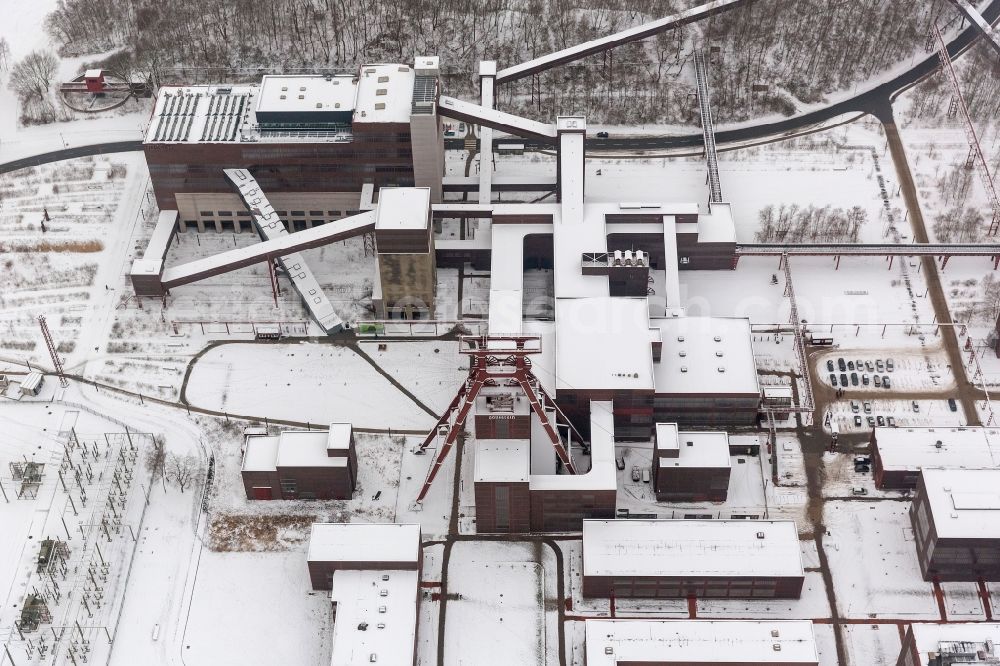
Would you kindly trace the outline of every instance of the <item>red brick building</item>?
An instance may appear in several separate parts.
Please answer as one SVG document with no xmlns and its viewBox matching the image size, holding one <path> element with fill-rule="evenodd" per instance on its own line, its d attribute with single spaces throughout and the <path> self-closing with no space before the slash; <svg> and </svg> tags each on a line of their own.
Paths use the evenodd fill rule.
<svg viewBox="0 0 1000 666">
<path fill-rule="evenodd" d="M 740 520 L 589 520 L 583 522 L 583 595 L 588 597 L 711 598 L 799 598 L 804 582 L 804 575 L 797 531 L 794 521 Z"/>
<path fill-rule="evenodd" d="M 880 488 L 904 490 L 916 488 L 922 467 L 970 468 L 974 469 L 1000 466 L 1000 430 L 980 427 L 932 428 L 884 428 L 878 427 L 873 429 L 870 441 L 873 463 L 873 473 L 876 486 Z"/>
<path fill-rule="evenodd" d="M 903 638 L 901 651 L 895 666 L 940 666 L 977 665 L 986 666 L 1000 662 L 1000 623 L 971 623 L 949 622 L 948 624 L 914 623 L 909 625 Z"/>
<path fill-rule="evenodd" d="M 728 435 L 724 432 L 679 432 L 676 424 L 656 423 L 651 476 L 658 501 L 705 501 L 724 502 L 727 498 L 731 468 Z"/>
<path fill-rule="evenodd" d="M 416 662 L 417 617 L 422 559 L 421 526 L 414 524 L 369 524 L 315 523 L 312 527 L 307 558 L 310 578 L 314 590 L 329 590 L 334 622 L 331 666 L 353 666 L 361 662 L 413 666 Z"/>
<path fill-rule="evenodd" d="M 614 430 L 612 409 L 609 401 L 592 404 L 590 412 L 592 426 L 590 468 L 580 470 L 574 475 L 556 473 L 555 452 L 549 439 L 540 432 L 530 439 L 483 439 L 475 442 L 475 487 L 477 531 L 481 533 L 503 532 L 580 531 L 584 520 L 594 518 L 613 518 L 616 506 L 617 476 L 614 460 Z M 537 417 L 530 416 L 531 422 L 539 428 Z"/>
<path fill-rule="evenodd" d="M 357 485 L 358 464 L 351 424 L 333 423 L 327 431 L 288 430 L 276 435 L 263 435 L 253 434 L 247 435 L 241 472 L 247 498 L 261 500 L 293 499 L 314 500 L 350 499 Z"/>
<path fill-rule="evenodd" d="M 1000 468 L 982 469 L 958 469 L 924 468 L 920 474 L 915 495 L 909 511 L 921 571 L 925 580 L 960 581 L 1000 581 Z"/>
</svg>

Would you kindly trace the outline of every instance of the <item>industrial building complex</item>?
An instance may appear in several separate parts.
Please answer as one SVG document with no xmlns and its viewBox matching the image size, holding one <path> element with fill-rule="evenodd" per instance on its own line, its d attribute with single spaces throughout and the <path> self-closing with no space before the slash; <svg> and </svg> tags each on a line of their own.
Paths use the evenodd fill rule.
<svg viewBox="0 0 1000 666">
<path fill-rule="evenodd" d="M 942 279 L 948 257 L 988 257 L 1000 269 L 1000 205 L 964 81 L 982 76 L 982 53 L 957 71 L 952 62 L 987 40 L 999 50 L 1000 0 L 906 7 L 914 24 L 863 78 L 813 91 L 792 76 L 774 81 L 772 59 L 821 57 L 784 49 L 788 10 L 765 0 L 708 0 L 667 17 L 574 6 L 572 26 L 544 25 L 554 3 L 479 10 L 465 25 L 465 8 L 355 6 L 372 33 L 334 21 L 351 46 L 324 44 L 327 66 L 232 67 L 229 72 L 157 62 L 144 82 L 88 63 L 59 93 L 94 105 L 110 94 L 133 99 L 144 118 L 126 166 L 87 163 L 44 168 L 26 157 L 30 189 L 0 179 L 0 249 L 17 285 L 0 295 L 0 665 L 328 663 L 332 666 L 1000 666 L 1000 430 L 994 392 L 1000 368 L 995 274 L 971 268 Z M 345 14 L 311 3 L 274 5 L 270 17 L 295 24 L 297 40 L 325 39 L 325 21 Z M 665 104 L 699 126 L 690 137 L 629 121 L 629 104 Z M 658 67 L 656 95 L 611 93 L 620 69 Z M 745 97 L 748 120 L 717 135 L 709 80 L 723 82 L 727 113 Z M 825 30 L 843 33 L 843 16 L 907 14 L 890 3 L 838 3 Z M 135 35 L 168 28 L 153 9 L 139 7 Z M 439 26 L 481 34 L 460 56 Z M 44 240 L 14 240 L 41 210 Z M 16 337 L 22 320 L 41 330 L 43 345 Z M 948 138 L 913 131 L 925 113 Z M 791 115 L 756 121 L 754 104 Z M 608 105 L 582 81 L 607 83 Z M 739 52 L 718 42 L 740 29 Z M 61 1 L 47 31 L 63 30 Z M 893 101 L 913 87 L 904 114 Z M 101 230 L 84 240 L 80 220 Z M 516 34 L 516 47 L 488 35 Z"/>
</svg>

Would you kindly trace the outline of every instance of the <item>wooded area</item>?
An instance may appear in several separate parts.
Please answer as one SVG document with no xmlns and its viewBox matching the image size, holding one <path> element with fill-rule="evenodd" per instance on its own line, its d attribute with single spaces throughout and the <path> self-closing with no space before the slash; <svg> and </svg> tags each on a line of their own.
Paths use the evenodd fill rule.
<svg viewBox="0 0 1000 666">
<path fill-rule="evenodd" d="M 838 243 L 858 241 L 861 226 L 867 222 L 868 213 L 858 205 L 848 209 L 826 205 L 822 207 L 811 205 L 804 207 L 782 204 L 777 208 L 773 205 L 767 206 L 759 212 L 760 227 L 755 236 L 756 243 Z"/>
<path fill-rule="evenodd" d="M 502 67 L 697 5 L 698 0 L 408 0 L 172 0 L 61 0 L 46 24 L 64 56 L 122 50 L 113 65 L 127 79 L 134 71 L 151 73 L 155 83 L 254 80 L 264 71 L 311 71 L 317 68 L 352 68 L 364 61 L 411 61 L 416 54 L 441 55 L 448 93 L 474 99 L 479 86 L 475 76 L 479 59 L 496 59 Z M 715 111 L 720 123 L 773 113 L 792 113 L 798 104 L 819 102 L 827 95 L 871 78 L 898 62 L 932 50 L 929 32 L 933 22 L 957 19 L 956 10 L 945 0 L 758 0 L 744 8 L 530 78 L 500 87 L 497 98 L 502 109 L 543 118 L 560 113 L 583 112 L 595 122 L 696 123 L 698 106 L 692 101 L 693 66 L 688 62 L 695 44 L 709 49 Z"/>
</svg>

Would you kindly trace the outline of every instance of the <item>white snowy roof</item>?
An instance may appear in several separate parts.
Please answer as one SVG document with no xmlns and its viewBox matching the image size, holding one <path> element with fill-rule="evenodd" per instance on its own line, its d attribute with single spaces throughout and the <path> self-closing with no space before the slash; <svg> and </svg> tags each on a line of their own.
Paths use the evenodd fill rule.
<svg viewBox="0 0 1000 666">
<path fill-rule="evenodd" d="M 411 66 L 397 64 L 376 64 L 361 66 L 357 90 L 353 123 L 409 123 L 411 111 L 415 73 Z"/>
<path fill-rule="evenodd" d="M 421 544 L 420 524 L 385 524 L 313 523 L 311 531 L 307 561 L 328 562 L 419 562 Z"/>
<path fill-rule="evenodd" d="M 947 624 L 913 623 L 911 627 L 917 652 L 923 658 L 930 652 L 938 652 L 941 643 L 962 641 L 981 643 L 987 640 L 991 641 L 996 645 L 1000 645 L 1000 623 L 952 623 Z"/>
<path fill-rule="evenodd" d="M 475 482 L 528 482 L 530 462 L 530 445 L 528 440 L 516 439 L 478 439 L 475 445 Z"/>
<path fill-rule="evenodd" d="M 595 576 L 803 576 L 798 536 L 794 521 L 732 520 L 585 520 L 583 524 L 583 547 L 584 575 Z"/>
<path fill-rule="evenodd" d="M 728 434 L 724 432 L 678 432 L 676 424 L 658 423 L 656 427 L 657 446 L 660 451 L 672 448 L 678 451 L 677 457 L 658 457 L 659 467 L 729 468 L 731 464 Z"/>
<path fill-rule="evenodd" d="M 371 571 L 339 570 L 334 573 L 330 599 L 337 604 L 334 624 L 331 666 L 369 666 L 373 663 L 404 666 L 414 663 L 419 575 L 417 571 Z"/>
<path fill-rule="evenodd" d="M 556 299 L 556 362 L 557 384 L 559 390 L 612 390 L 619 389 L 650 390 L 654 387 L 653 376 L 652 342 L 659 339 L 659 332 L 649 326 L 647 298 L 603 297 Z"/>
<path fill-rule="evenodd" d="M 30 371 L 25 377 L 20 386 L 21 390 L 25 391 L 37 389 L 41 384 L 43 380 L 43 374 L 38 371 Z"/>
<path fill-rule="evenodd" d="M 429 188 L 423 187 L 380 188 L 377 209 L 376 230 L 426 230 L 429 224 L 430 194 Z"/>
<path fill-rule="evenodd" d="M 352 428 L 351 424 L 333 423 L 328 431 L 318 430 L 287 430 L 273 436 L 253 434 L 247 435 L 242 470 L 247 471 L 273 471 L 278 467 L 342 467 L 348 464 L 346 456 L 329 456 L 328 449 L 343 451 L 349 449 Z"/>
<path fill-rule="evenodd" d="M 984 468 L 1000 466 L 1000 430 L 979 427 L 939 428 L 902 428 L 878 427 L 873 430 L 876 445 L 883 468 L 887 470 L 916 470 L 925 467 Z"/>
<path fill-rule="evenodd" d="M 753 350 L 749 319 L 742 318 L 701 317 L 680 316 L 650 320 L 650 325 L 659 329 L 663 345 L 660 361 L 653 364 L 656 394 L 759 394 L 760 390 Z"/>
<path fill-rule="evenodd" d="M 570 205 L 570 201 L 564 200 L 559 216 L 553 222 L 554 289 L 556 298 L 608 296 L 609 292 L 609 281 L 606 275 L 583 275 L 582 257 L 584 253 L 599 253 L 607 251 L 607 230 L 604 217 L 608 209 L 607 205 L 582 205 L 582 195 L 577 206 Z M 582 167 L 579 174 L 569 171 L 568 165 L 561 178 L 579 181 L 579 186 L 582 190 Z M 581 135 L 574 135 L 569 138 L 579 140 L 581 156 L 583 139 Z M 563 187 L 568 187 L 565 181 Z"/>
<path fill-rule="evenodd" d="M 247 436 L 243 459 L 242 470 L 255 472 L 274 471 L 276 467 L 276 462 L 280 437 L 276 435 L 274 436 L 252 434 Z"/>
<path fill-rule="evenodd" d="M 698 232 L 698 239 L 699 243 L 716 242 L 730 242 L 735 243 L 736 239 L 735 225 L 730 203 L 710 203 L 708 215 L 699 215 L 697 226 Z"/>
<path fill-rule="evenodd" d="M 327 77 L 323 75 L 265 75 L 262 79 L 256 107 L 257 112 L 301 112 L 312 111 L 329 112 L 333 111 L 348 112 L 353 111 L 357 89 L 353 76 L 343 75 Z"/>
<path fill-rule="evenodd" d="M 328 455 L 327 448 L 329 433 L 322 431 L 285 431 L 280 434 L 276 462 L 276 467 L 322 467 L 347 466 L 347 458 L 342 456 L 332 457 Z"/>
<path fill-rule="evenodd" d="M 561 490 L 617 490 L 617 469 L 615 463 L 613 402 L 609 401 L 590 401 L 591 443 L 591 466 L 589 470 L 575 475 L 567 474 L 532 474 L 529 478 L 529 490 L 534 491 Z"/>
<path fill-rule="evenodd" d="M 1000 539 L 1000 468 L 982 469 L 951 469 L 926 467 L 921 470 L 937 537 L 957 539 L 965 538 Z"/>
<path fill-rule="evenodd" d="M 719 664 L 727 663 L 742 664 L 818 664 L 818 654 L 811 620 L 771 620 L 755 621 L 733 620 L 586 620 L 586 666 L 612 666 L 622 663 L 694 664 L 702 663 Z"/>
</svg>

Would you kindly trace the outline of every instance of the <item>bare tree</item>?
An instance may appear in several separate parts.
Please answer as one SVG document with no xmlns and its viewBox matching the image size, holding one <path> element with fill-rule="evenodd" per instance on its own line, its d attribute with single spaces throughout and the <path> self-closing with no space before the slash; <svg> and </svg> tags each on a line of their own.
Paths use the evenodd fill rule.
<svg viewBox="0 0 1000 666">
<path fill-rule="evenodd" d="M 145 462 L 147 470 L 151 473 L 151 482 L 155 482 L 156 478 L 160 477 L 161 481 L 165 481 L 165 475 L 166 455 L 163 437 L 157 436 L 153 440 L 153 446 L 147 451 Z"/>
<path fill-rule="evenodd" d="M 195 484 L 201 476 L 202 468 L 200 460 L 195 456 L 190 454 L 181 456 L 170 452 L 166 459 L 166 472 L 167 476 L 172 482 L 177 484 L 182 494 L 186 487 Z"/>
<path fill-rule="evenodd" d="M 0 69 L 7 71 L 9 68 L 10 48 L 7 39 L 4 37 L 0 37 Z"/>
<path fill-rule="evenodd" d="M 11 68 L 9 86 L 23 101 L 34 97 L 41 101 L 46 99 L 55 73 L 58 66 L 58 59 L 50 51 L 33 51 Z"/>
</svg>

